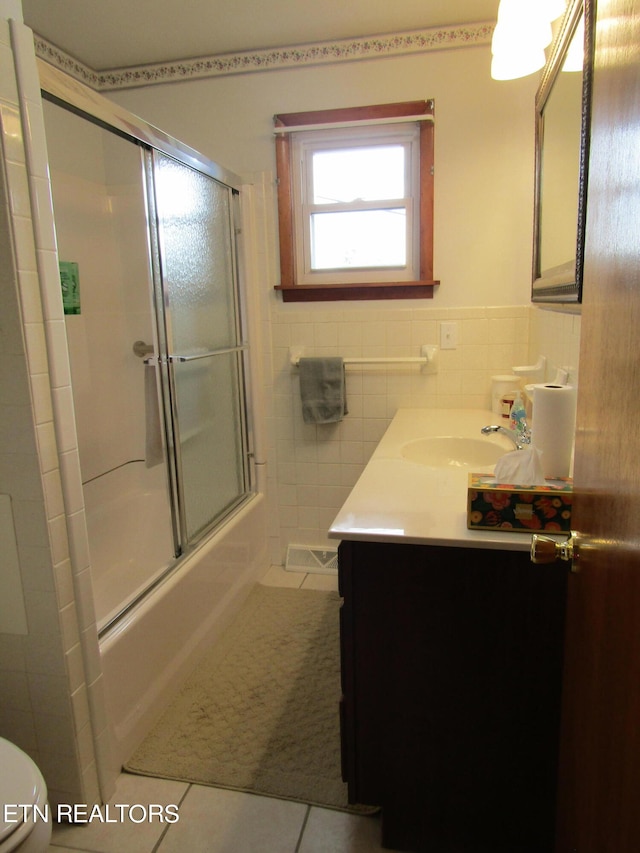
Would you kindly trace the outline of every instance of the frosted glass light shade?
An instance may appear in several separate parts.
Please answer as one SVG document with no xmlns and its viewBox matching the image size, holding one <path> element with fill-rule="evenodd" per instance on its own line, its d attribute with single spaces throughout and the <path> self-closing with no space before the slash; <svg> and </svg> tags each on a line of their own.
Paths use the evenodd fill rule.
<svg viewBox="0 0 640 853">
<path fill-rule="evenodd" d="M 491 77 L 498 80 L 514 79 L 531 74 L 543 67 L 546 61 L 544 50 L 551 42 L 553 36 L 549 9 L 551 1 L 556 5 L 558 0 L 514 0 L 500 0 L 497 23 L 492 38 L 492 62 Z"/>
<path fill-rule="evenodd" d="M 519 53 L 511 53 L 507 55 L 500 54 L 492 56 L 491 73 L 491 77 L 496 80 L 506 80 L 519 78 L 534 73 L 539 70 L 544 66 L 546 59 L 544 50 L 541 48 L 537 50 L 523 51 Z"/>
<path fill-rule="evenodd" d="M 516 21 L 498 22 L 492 37 L 492 55 L 503 53 L 518 52 L 521 50 L 543 49 L 551 43 L 553 36 L 552 28 L 550 22 L 542 21 L 536 18 L 526 17 Z"/>
</svg>

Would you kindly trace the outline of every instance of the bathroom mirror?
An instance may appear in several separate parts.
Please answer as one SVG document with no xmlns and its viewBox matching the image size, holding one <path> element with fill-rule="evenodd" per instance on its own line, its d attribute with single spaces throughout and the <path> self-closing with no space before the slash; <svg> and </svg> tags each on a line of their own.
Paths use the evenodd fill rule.
<svg viewBox="0 0 640 853">
<path fill-rule="evenodd" d="M 534 228 L 532 300 L 536 302 L 579 303 L 581 299 L 583 251 L 585 225 L 593 45 L 593 18 L 594 0 L 570 0 L 551 48 L 536 97 Z"/>
</svg>

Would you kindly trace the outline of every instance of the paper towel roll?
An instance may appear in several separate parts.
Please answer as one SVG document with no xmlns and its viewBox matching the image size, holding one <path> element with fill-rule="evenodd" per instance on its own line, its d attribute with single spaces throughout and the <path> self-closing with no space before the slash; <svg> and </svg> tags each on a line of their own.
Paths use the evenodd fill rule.
<svg viewBox="0 0 640 853">
<path fill-rule="evenodd" d="M 545 478 L 550 479 L 570 476 L 571 463 L 575 430 L 576 398 L 576 387 L 569 385 L 561 385 L 542 384 L 533 386 L 532 432 L 532 444 L 542 452 L 541 461 Z"/>
</svg>

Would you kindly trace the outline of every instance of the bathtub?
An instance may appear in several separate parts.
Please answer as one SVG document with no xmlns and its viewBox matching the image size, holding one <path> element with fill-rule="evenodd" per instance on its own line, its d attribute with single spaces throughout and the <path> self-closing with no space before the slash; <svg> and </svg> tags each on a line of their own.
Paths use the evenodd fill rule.
<svg viewBox="0 0 640 853">
<path fill-rule="evenodd" d="M 134 600 L 174 563 L 175 554 L 164 466 L 146 467 L 142 460 L 126 464 L 102 475 L 83 485 L 87 526 L 90 546 L 94 600 L 98 630 L 102 630 L 128 603 Z"/>
<path fill-rule="evenodd" d="M 144 737 L 191 670 L 206 647 L 218 637 L 268 566 L 266 501 L 263 493 L 259 492 L 247 500 L 223 525 L 177 565 L 176 569 L 101 638 L 100 648 L 106 708 L 112 737 L 112 755 L 116 768 L 121 767 Z"/>
</svg>

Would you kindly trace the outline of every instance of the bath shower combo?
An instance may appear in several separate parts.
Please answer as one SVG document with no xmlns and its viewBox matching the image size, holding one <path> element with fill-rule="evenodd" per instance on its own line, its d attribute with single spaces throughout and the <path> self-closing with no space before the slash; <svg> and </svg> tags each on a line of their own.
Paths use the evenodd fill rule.
<svg viewBox="0 0 640 853">
<path fill-rule="evenodd" d="M 265 500 L 257 483 L 261 459 L 256 459 L 249 382 L 251 360 L 240 270 L 240 179 L 158 130 L 47 67 L 41 66 L 44 110 L 60 271 L 73 275 L 74 300 L 65 317 L 101 663 L 118 765 L 142 736 L 167 690 L 180 680 L 185 663 L 220 630 L 230 608 L 266 564 Z"/>
</svg>

